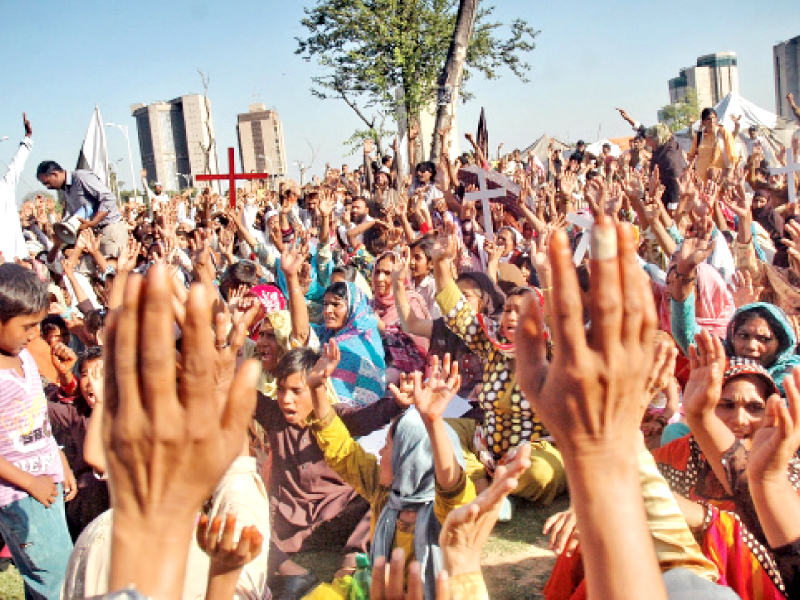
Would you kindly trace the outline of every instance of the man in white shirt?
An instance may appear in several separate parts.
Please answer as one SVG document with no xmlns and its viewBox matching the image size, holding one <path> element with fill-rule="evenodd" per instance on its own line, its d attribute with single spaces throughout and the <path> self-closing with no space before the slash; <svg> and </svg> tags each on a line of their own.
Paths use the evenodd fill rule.
<svg viewBox="0 0 800 600">
<path fill-rule="evenodd" d="M 155 182 L 153 186 L 155 193 L 152 192 L 146 180 L 147 174 L 146 169 L 142 169 L 141 173 L 143 186 L 147 195 L 150 205 L 151 210 L 156 211 L 162 203 L 166 203 L 169 201 L 169 197 L 163 190 L 162 186 L 159 182 Z"/>
<path fill-rule="evenodd" d="M 0 253 L 2 253 L 2 261 L 13 262 L 15 258 L 23 259 L 30 257 L 23 234 L 18 211 L 16 205 L 15 188 L 32 148 L 32 128 L 24 112 L 23 119 L 25 135 L 5 175 L 0 180 Z"/>
</svg>

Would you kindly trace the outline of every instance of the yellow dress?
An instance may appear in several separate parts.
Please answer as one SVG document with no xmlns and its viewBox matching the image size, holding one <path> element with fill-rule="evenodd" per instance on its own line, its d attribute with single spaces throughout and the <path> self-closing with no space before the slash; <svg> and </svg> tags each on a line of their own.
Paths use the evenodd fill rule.
<svg viewBox="0 0 800 600">
<path fill-rule="evenodd" d="M 372 536 L 376 523 L 389 497 L 389 488 L 380 484 L 380 468 L 376 457 L 366 451 L 350 435 L 344 424 L 338 416 L 334 416 L 330 423 L 312 426 L 318 445 L 323 452 L 327 463 L 336 473 L 370 503 L 371 509 L 370 535 Z M 434 514 L 442 525 L 451 511 L 472 501 L 476 497 L 474 484 L 462 471 L 461 478 L 453 490 L 444 491 L 437 484 L 434 505 Z M 402 524 L 398 519 L 398 525 L 394 540 L 393 548 L 401 547 L 405 550 L 406 566 L 414 559 L 414 524 Z"/>
<path fill-rule="evenodd" d="M 704 182 L 708 177 L 709 168 L 724 170 L 735 166 L 738 158 L 735 142 L 732 133 L 720 125 L 715 135 L 703 134 L 698 147 L 696 134 L 688 157 L 697 156 L 696 170 L 699 178 Z"/>
<path fill-rule="evenodd" d="M 510 450 L 525 442 L 531 442 L 531 466 L 519 479 L 519 484 L 513 494 L 534 501 L 548 504 L 567 488 L 566 473 L 560 453 L 554 445 L 544 439 L 548 433 L 516 382 L 513 360 L 494 345 L 480 324 L 477 316 L 454 281 L 450 281 L 436 298 L 448 328 L 461 338 L 472 351 L 486 361 L 483 379 L 478 398 L 485 415 L 481 428 L 488 447 L 486 452 L 477 446 L 475 441 L 478 424 L 472 419 L 447 419 L 457 434 L 465 454 L 468 475 L 475 482 L 489 477 L 481 453 L 491 452 L 493 458 L 499 460 Z"/>
</svg>

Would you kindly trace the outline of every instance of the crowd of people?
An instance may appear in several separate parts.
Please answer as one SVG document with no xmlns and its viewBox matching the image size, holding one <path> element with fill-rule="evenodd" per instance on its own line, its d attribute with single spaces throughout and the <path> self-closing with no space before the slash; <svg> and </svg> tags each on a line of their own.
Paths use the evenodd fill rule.
<svg viewBox="0 0 800 600">
<path fill-rule="evenodd" d="M 210 187 L 173 194 L 147 188 L 146 200 L 121 203 L 94 173 L 41 160 L 35 176 L 48 190 L 16 207 L 15 185 L 33 148 L 33 126 L 23 116 L 25 136 L 0 186 L 0 533 L 24 581 L 26 598 L 349 598 L 362 583 L 366 563 L 371 567 L 371 598 L 489 598 L 481 573 L 481 550 L 497 520 L 512 521 L 519 501 L 547 506 L 568 493 L 570 509 L 550 515 L 544 529 L 558 558 L 543 594 L 548 598 L 799 598 L 800 592 L 800 209 L 789 201 L 789 179 L 768 169 L 785 163 L 785 148 L 769 144 L 761 131 L 728 131 L 708 108 L 687 152 L 664 125 L 646 127 L 618 108 L 634 129 L 629 150 L 592 155 L 581 142 L 567 153 L 552 147 L 546 162 L 516 151 L 492 161 L 469 133 L 470 152 L 451 158 L 444 130 L 437 162 L 412 160 L 407 177 L 397 142 L 384 153 L 367 139 L 359 168 L 330 168 L 308 185 L 283 180 L 276 191 L 257 181 L 221 194 Z M 341 557 L 334 581 L 324 582 L 294 559 L 298 553 L 321 549 Z M 486 202 L 465 199 L 481 193 L 476 167 L 507 183 L 506 195 Z"/>
</svg>

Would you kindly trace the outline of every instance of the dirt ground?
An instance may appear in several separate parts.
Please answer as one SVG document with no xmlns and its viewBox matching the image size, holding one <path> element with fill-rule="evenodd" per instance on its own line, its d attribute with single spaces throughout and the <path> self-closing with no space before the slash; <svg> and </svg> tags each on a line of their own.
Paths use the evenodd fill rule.
<svg viewBox="0 0 800 600">
<path fill-rule="evenodd" d="M 549 507 L 538 507 L 523 501 L 516 501 L 512 522 L 497 524 L 484 549 L 482 556 L 483 572 L 491 600 L 530 600 L 543 598 L 541 593 L 555 562 L 555 555 L 547 548 L 547 539 L 542 533 L 543 524 L 549 516 L 568 507 L 570 501 L 565 497 L 561 497 Z M 327 552 L 308 552 L 297 556 L 295 560 L 307 568 L 313 570 L 322 581 L 331 581 L 340 561 L 338 554 Z"/>
</svg>

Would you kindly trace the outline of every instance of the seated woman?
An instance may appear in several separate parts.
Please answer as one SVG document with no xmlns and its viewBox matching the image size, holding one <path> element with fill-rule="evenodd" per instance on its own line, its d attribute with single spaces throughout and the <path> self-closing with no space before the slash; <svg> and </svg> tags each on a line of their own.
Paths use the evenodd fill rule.
<svg viewBox="0 0 800 600">
<path fill-rule="evenodd" d="M 408 373 L 419 370 L 424 370 L 429 343 L 429 338 L 409 335 L 402 328 L 395 296 L 392 289 L 392 274 L 396 260 L 394 252 L 385 252 L 377 258 L 373 267 L 372 276 L 374 295 L 372 301 L 372 307 L 379 319 L 378 326 L 383 340 L 391 356 L 391 366 L 387 371 L 387 380 L 393 383 L 398 383 L 400 373 Z M 424 299 L 417 292 L 407 291 L 406 297 L 417 318 L 428 319 L 429 315 Z"/>
<path fill-rule="evenodd" d="M 395 260 L 392 275 L 392 285 L 398 314 L 403 330 L 412 335 L 424 337 L 431 340 L 429 352 L 441 360 L 449 353 L 459 365 L 462 378 L 462 384 L 458 394 L 464 398 L 474 397 L 474 391 L 482 381 L 484 369 L 484 360 L 470 349 L 459 336 L 448 329 L 444 318 L 430 319 L 420 318 L 417 312 L 413 311 L 408 300 L 411 291 L 406 289 L 404 283 L 407 279 L 410 259 L 410 251 L 405 249 L 401 258 Z M 491 319 L 502 309 L 505 297 L 483 272 L 468 272 L 459 276 L 456 283 L 475 313 Z"/>
<path fill-rule="evenodd" d="M 485 489 L 496 465 L 515 447 L 526 442 L 532 441 L 531 468 L 520 477 L 518 487 L 513 494 L 548 505 L 557 495 L 566 490 L 566 475 L 559 451 L 546 438 L 548 433 L 517 383 L 514 349 L 514 337 L 519 313 L 525 295 L 534 293 L 533 288 L 517 288 L 508 293 L 497 332 L 491 322 L 475 312 L 453 279 L 453 259 L 455 255 L 455 245 L 452 236 L 442 236 L 437 241 L 434 253 L 434 270 L 438 294 L 436 298 L 448 328 L 462 339 L 470 349 L 486 361 L 482 385 L 477 397 L 485 413 L 482 425 L 470 419 L 458 419 L 450 422 L 458 433 L 467 462 L 468 473 L 479 490 Z"/>
<path fill-rule="evenodd" d="M 452 510 L 475 499 L 475 488 L 465 474 L 462 455 L 457 437 L 443 419 L 442 413 L 459 387 L 458 366 L 446 358 L 440 370 L 436 360 L 427 383 L 422 384 L 422 374 L 415 371 L 413 385 L 409 376 L 395 392 L 409 396 L 417 406 L 392 422 L 386 444 L 380 453 L 381 460 L 366 452 L 351 436 L 336 413 L 332 410 L 326 388 L 326 381 L 335 371 L 340 355 L 335 341 L 326 345 L 324 353 L 307 378 L 313 400 L 315 420 L 312 429 L 330 467 L 349 483 L 370 503 L 372 540 L 371 557 L 373 565 L 378 557 L 389 559 L 394 548 L 404 548 L 407 561 L 416 560 L 420 562 L 426 600 L 434 600 L 436 578 L 443 565 L 439 539 L 441 525 Z"/>
<path fill-rule="evenodd" d="M 755 360 L 768 371 L 781 390 L 784 377 L 796 366 L 800 365 L 800 357 L 795 355 L 797 340 L 793 328 L 783 312 L 776 306 L 768 303 L 756 302 L 739 307 L 728 322 L 725 345 L 728 356 Z M 687 249 L 680 250 L 670 269 L 669 292 L 671 298 L 670 307 L 671 332 L 682 351 L 686 353 L 700 330 L 695 299 L 696 291 L 697 270 L 710 248 L 691 252 Z M 684 245 L 692 239 L 686 238 Z"/>
<path fill-rule="evenodd" d="M 356 406 L 366 406 L 382 398 L 386 390 L 386 367 L 384 349 L 379 333 L 377 318 L 365 295 L 352 283 L 337 282 L 328 287 L 324 296 L 323 325 L 309 325 L 305 302 L 301 299 L 297 300 L 290 282 L 290 306 L 293 316 L 295 338 L 302 346 L 306 343 L 313 329 L 322 344 L 334 339 L 340 348 L 342 358 L 332 379 L 332 383 L 340 402 Z M 299 318 L 295 319 L 295 310 Z"/>
<path fill-rule="evenodd" d="M 721 580 L 745 598 L 783 598 L 786 584 L 751 505 L 746 485 L 741 478 L 746 468 L 747 456 L 753 437 L 762 425 L 767 400 L 779 392 L 768 371 L 755 361 L 741 358 L 731 358 L 726 367 L 725 351 L 720 341 L 703 332 L 697 335 L 697 351 L 693 350 L 693 369 L 684 397 L 684 406 L 692 434 L 674 441 L 653 452 L 659 467 L 681 502 L 681 509 L 697 535 L 702 537 L 703 552 L 720 568 Z M 790 461 L 787 476 L 796 491 L 800 489 L 800 461 L 795 457 Z"/>
</svg>

